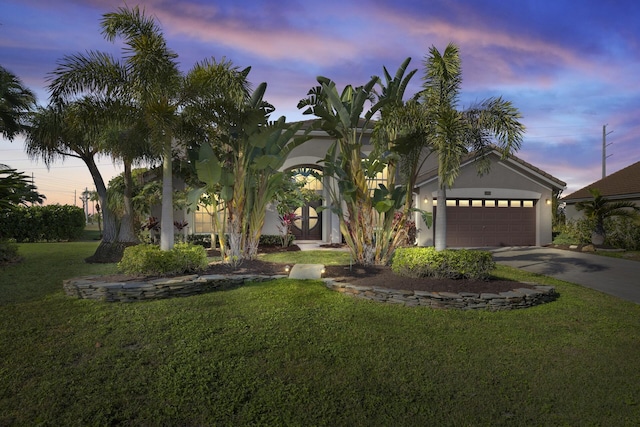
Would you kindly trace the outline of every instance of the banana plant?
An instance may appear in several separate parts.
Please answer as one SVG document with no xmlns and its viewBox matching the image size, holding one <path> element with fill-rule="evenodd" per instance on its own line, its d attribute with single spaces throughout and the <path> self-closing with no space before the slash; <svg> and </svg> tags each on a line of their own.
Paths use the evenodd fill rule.
<svg viewBox="0 0 640 427">
<path fill-rule="evenodd" d="M 255 258 L 268 204 L 274 199 L 276 191 L 287 176 L 280 170 L 291 151 L 309 139 L 308 133 L 311 129 L 301 132 L 302 123 L 288 124 L 284 116 L 275 121 L 268 121 L 273 108 L 262 99 L 266 90 L 266 83 L 262 83 L 256 89 L 244 110 L 238 112 L 234 127 L 214 141 L 215 147 L 208 143 L 203 144 L 199 149 L 196 165 L 197 177 L 204 184 L 192 194 L 191 200 L 195 200 L 204 192 L 215 192 L 215 199 L 220 208 L 215 211 L 224 211 L 224 222 L 219 224 L 218 233 L 221 249 L 230 263 L 239 264 L 242 260 Z"/>
<path fill-rule="evenodd" d="M 374 77 L 362 87 L 346 86 L 340 94 L 334 82 L 325 77 L 318 77 L 319 86 L 313 88 L 307 93 L 308 97 L 299 102 L 298 108 L 305 108 L 303 114 L 312 114 L 320 118 L 319 127 L 335 138 L 335 142 L 328 151 L 323 161 L 325 176 L 331 176 L 336 182 L 336 188 L 329 187 L 331 205 L 326 207 L 331 209 L 339 218 L 341 231 L 354 259 L 362 265 L 386 264 L 402 236 L 402 221 L 394 221 L 396 209 L 402 208 L 405 192 L 401 189 L 388 190 L 384 185 L 377 189 L 371 189 L 371 179 L 389 165 L 391 157 L 380 156 L 375 152 L 368 156 L 363 155 L 364 136 L 371 130 L 371 118 L 391 101 L 392 97 L 382 97 L 376 101 L 373 88 L 379 81 L 379 77 Z M 371 107 L 365 111 L 366 102 L 372 102 Z"/>
</svg>

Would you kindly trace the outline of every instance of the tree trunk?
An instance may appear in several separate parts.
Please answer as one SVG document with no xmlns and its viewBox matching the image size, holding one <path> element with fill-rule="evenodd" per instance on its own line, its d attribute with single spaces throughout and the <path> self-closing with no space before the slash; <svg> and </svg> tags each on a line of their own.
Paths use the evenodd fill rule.
<svg viewBox="0 0 640 427">
<path fill-rule="evenodd" d="M 446 229 L 447 225 L 446 206 L 446 188 L 440 187 L 437 194 L 437 215 L 435 227 L 435 247 L 436 251 L 440 251 L 446 249 Z"/>
<path fill-rule="evenodd" d="M 131 163 L 128 161 L 124 161 L 124 193 L 123 198 L 124 212 L 122 217 L 117 241 L 126 244 L 138 244 L 139 242 L 134 229 L 134 222 L 132 204 L 132 186 Z"/>
<path fill-rule="evenodd" d="M 117 222 L 107 203 L 107 195 L 105 183 L 95 163 L 94 159 L 91 155 L 90 157 L 82 157 L 90 172 L 102 207 L 103 225 L 102 241 L 93 255 L 84 260 L 88 263 L 110 263 L 119 261 L 125 248 L 121 248 L 115 243 L 117 234 Z"/>
<path fill-rule="evenodd" d="M 171 139 L 166 139 L 163 154 L 163 171 L 162 190 L 161 213 L 161 231 L 160 248 L 164 251 L 168 251 L 172 249 L 174 245 L 173 224 L 173 205 L 172 164 Z"/>
</svg>

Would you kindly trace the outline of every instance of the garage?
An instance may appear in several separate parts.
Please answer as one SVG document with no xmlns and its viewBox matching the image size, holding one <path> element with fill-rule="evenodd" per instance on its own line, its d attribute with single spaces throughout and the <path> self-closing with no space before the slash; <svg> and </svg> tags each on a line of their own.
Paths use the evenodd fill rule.
<svg viewBox="0 0 640 427">
<path fill-rule="evenodd" d="M 506 200 L 484 199 L 448 199 L 447 204 L 447 247 L 473 247 L 524 246 L 536 245 L 536 212 L 534 200 Z M 437 227 L 437 206 L 434 206 L 434 221 Z"/>
</svg>

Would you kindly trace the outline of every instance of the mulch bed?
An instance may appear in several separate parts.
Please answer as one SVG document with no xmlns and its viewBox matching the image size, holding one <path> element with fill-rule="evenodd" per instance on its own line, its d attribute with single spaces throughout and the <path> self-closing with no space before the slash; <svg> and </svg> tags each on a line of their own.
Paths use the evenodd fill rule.
<svg viewBox="0 0 640 427">
<path fill-rule="evenodd" d="M 482 293 L 494 293 L 505 292 L 520 288 L 533 288 L 533 285 L 515 281 L 492 279 L 486 281 L 476 280 L 464 280 L 421 278 L 409 278 L 397 275 L 393 272 L 389 266 L 375 266 L 347 265 L 333 266 L 325 266 L 324 278 L 332 278 L 349 284 L 399 290 L 414 291 L 446 292 L 457 293 L 463 292 Z M 200 275 L 233 274 L 285 275 L 284 268 L 286 264 L 267 262 L 260 260 L 245 260 L 237 268 L 221 262 L 212 264 Z M 102 280 L 125 281 L 139 280 L 144 277 L 119 274 L 108 276 L 101 276 Z M 299 247 L 293 245 L 287 248 L 277 247 L 259 247 L 259 253 L 290 251 L 300 251 Z M 220 255 L 218 251 L 208 250 L 208 256 L 213 257 Z M 145 277 L 145 279 L 153 279 L 158 277 Z"/>
<path fill-rule="evenodd" d="M 412 291 L 416 290 L 438 292 L 447 292 L 458 293 L 462 292 L 485 293 L 493 293 L 504 292 L 519 288 L 533 288 L 533 285 L 507 280 L 464 280 L 421 278 L 420 279 L 403 277 L 395 274 L 389 266 L 365 266 L 355 265 L 351 266 L 326 266 L 324 278 L 334 278 L 353 285 L 373 286 L 391 289 Z M 233 268 L 227 264 L 219 263 L 211 265 L 204 274 L 258 274 L 271 275 L 284 274 L 284 268 L 285 264 L 266 262 L 259 260 L 246 260 L 237 268 Z M 299 250 L 296 245 L 288 248 L 261 248 L 259 252 L 270 252 L 286 250 Z M 210 256 L 215 256 L 214 252 L 210 252 Z"/>
</svg>

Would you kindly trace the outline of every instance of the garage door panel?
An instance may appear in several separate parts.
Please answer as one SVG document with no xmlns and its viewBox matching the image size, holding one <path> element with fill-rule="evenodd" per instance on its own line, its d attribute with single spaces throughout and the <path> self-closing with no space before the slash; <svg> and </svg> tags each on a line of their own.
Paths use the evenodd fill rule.
<svg viewBox="0 0 640 427">
<path fill-rule="evenodd" d="M 522 246 L 535 245 L 535 209 L 520 207 L 461 207 L 447 206 L 447 246 L 452 247 L 512 246 Z M 437 209 L 436 211 L 436 228 L 437 226 Z"/>
</svg>

